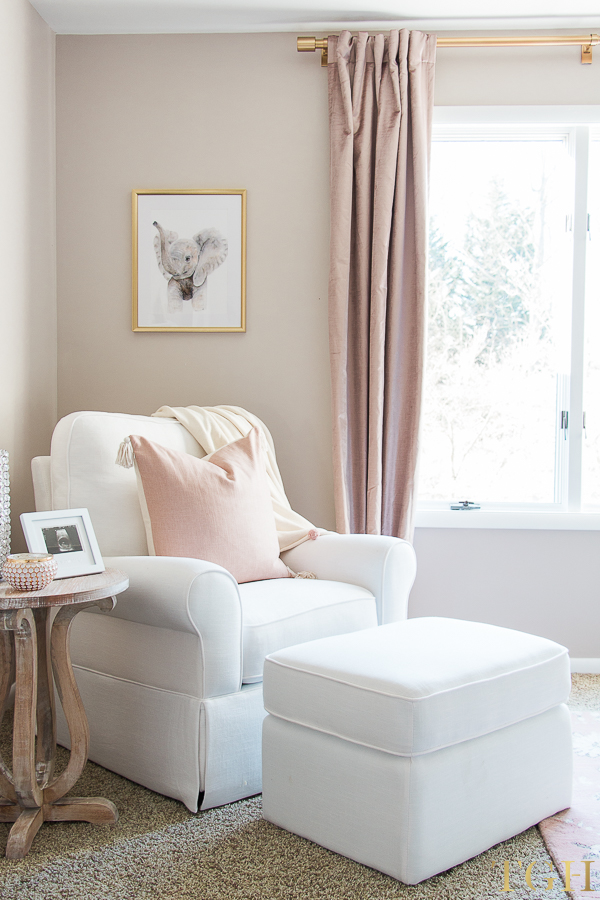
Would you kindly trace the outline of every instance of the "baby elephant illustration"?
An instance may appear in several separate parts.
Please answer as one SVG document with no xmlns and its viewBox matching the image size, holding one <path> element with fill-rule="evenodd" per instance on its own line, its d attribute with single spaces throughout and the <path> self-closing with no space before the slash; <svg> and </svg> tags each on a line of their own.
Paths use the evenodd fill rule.
<svg viewBox="0 0 600 900">
<path fill-rule="evenodd" d="M 182 311 L 184 301 L 191 301 L 193 309 L 199 311 L 205 309 L 207 279 L 208 275 L 224 262 L 227 256 L 228 248 L 227 240 L 215 228 L 209 228 L 197 233 L 190 239 L 178 239 L 177 233 L 165 230 L 156 220 L 153 224 L 159 232 L 153 240 L 160 271 L 168 281 L 168 307 L 170 312 Z"/>
</svg>

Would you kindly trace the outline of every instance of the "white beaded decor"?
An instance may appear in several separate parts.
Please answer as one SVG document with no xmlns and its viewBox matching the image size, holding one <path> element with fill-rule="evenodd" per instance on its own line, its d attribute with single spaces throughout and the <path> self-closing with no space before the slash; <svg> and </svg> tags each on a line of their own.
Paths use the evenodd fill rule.
<svg viewBox="0 0 600 900">
<path fill-rule="evenodd" d="M 11 534 L 10 511 L 9 457 L 8 451 L 0 448 L 0 571 L 10 551 L 10 538 Z"/>
<path fill-rule="evenodd" d="M 2 568 L 2 576 L 18 591 L 39 591 L 48 585 L 54 578 L 57 572 L 57 564 L 53 556 L 49 554 L 36 554 L 23 553 L 19 554 L 9 554 Z"/>
</svg>

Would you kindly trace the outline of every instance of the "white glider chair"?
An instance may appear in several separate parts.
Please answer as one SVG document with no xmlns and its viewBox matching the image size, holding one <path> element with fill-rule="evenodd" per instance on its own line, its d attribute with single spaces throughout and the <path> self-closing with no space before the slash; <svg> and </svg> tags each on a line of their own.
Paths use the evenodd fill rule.
<svg viewBox="0 0 600 900">
<path fill-rule="evenodd" d="M 129 434 L 139 434 L 163 446 L 200 457 L 206 455 L 196 441 L 176 420 L 98 412 L 78 412 L 61 419 L 54 430 L 50 457 L 37 457 L 32 465 L 37 510 L 87 507 L 106 566 L 120 569 L 128 575 L 130 584 L 111 613 L 81 612 L 74 621 L 71 638 L 72 662 L 91 728 L 90 759 L 153 790 L 181 801 L 193 812 L 232 802 L 261 791 L 262 670 L 265 656 L 281 648 L 322 637 L 347 633 L 406 618 L 409 593 L 417 570 L 412 545 L 396 538 L 328 533 L 286 552 L 281 558 L 295 571 L 310 570 L 318 580 L 283 578 L 240 584 L 222 567 L 200 559 L 149 556 L 134 471 L 114 464 L 120 442 Z M 59 741 L 68 746 L 68 733 L 64 721 L 59 724 Z"/>
</svg>

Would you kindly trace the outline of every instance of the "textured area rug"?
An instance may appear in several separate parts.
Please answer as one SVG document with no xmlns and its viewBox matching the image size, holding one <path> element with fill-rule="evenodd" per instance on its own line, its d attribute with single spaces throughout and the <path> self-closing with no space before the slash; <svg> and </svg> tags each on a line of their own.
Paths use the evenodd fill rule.
<svg viewBox="0 0 600 900">
<path fill-rule="evenodd" d="M 261 817 L 260 797 L 194 815 L 181 804 L 153 793 L 89 762 L 73 792 L 80 796 L 104 796 L 116 802 L 121 818 L 116 826 L 93 826 L 82 823 L 43 824 L 27 857 L 22 862 L 0 858 L 0 897 L 4 900 L 157 900 L 300 900 L 482 900 L 504 896 L 504 865 L 507 860 L 512 900 L 534 900 L 535 896 L 555 900 L 566 896 L 558 877 L 549 890 L 544 889 L 552 861 L 536 827 L 418 886 L 407 886 L 267 823 Z M 527 886 L 524 875 L 533 862 L 535 891 Z M 9 826 L 0 824 L 0 854 L 4 851 Z M 0 737 L 6 755 L 10 736 L 6 725 Z M 600 692 L 600 678 L 584 687 L 589 693 Z"/>
<path fill-rule="evenodd" d="M 584 900 L 591 890 L 600 892 L 600 676 L 580 676 L 573 677 L 574 686 L 570 702 L 573 735 L 574 771 L 573 802 L 571 808 L 545 820 L 538 826 L 549 850 L 573 900 Z M 574 861 L 569 867 L 570 871 L 567 878 L 566 861 Z M 582 864 L 583 859 L 590 861 L 588 866 Z"/>
</svg>

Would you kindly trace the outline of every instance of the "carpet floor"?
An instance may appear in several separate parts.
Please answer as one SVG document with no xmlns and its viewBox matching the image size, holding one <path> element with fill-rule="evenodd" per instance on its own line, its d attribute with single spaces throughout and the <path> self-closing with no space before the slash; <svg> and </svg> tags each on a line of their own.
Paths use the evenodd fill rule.
<svg viewBox="0 0 600 900">
<path fill-rule="evenodd" d="M 182 804 L 145 789 L 89 762 L 73 792 L 77 796 L 105 796 L 117 804 L 121 818 L 116 826 L 93 826 L 82 823 L 44 823 L 27 857 L 21 861 L 0 860 L 0 897 L 4 900 L 160 900 L 356 900 L 431 899 L 487 900 L 501 894 L 503 886 L 503 862 L 510 860 L 512 900 L 536 897 L 524 882 L 524 871 L 531 861 L 540 860 L 535 872 L 548 868 L 552 860 L 536 827 L 469 861 L 416 886 L 406 886 L 382 874 L 337 855 L 261 820 L 260 796 L 193 816 Z M 600 676 L 574 676 L 571 701 L 574 708 L 599 708 Z M 551 889 L 542 891 L 546 900 L 565 898 L 562 882 L 558 878 Z M 9 758 L 10 729 L 5 725 L 0 736 L 0 747 L 5 758 Z M 0 824 L 0 853 L 3 853 L 10 825 Z M 60 751 L 62 763 L 67 753 Z"/>
</svg>

